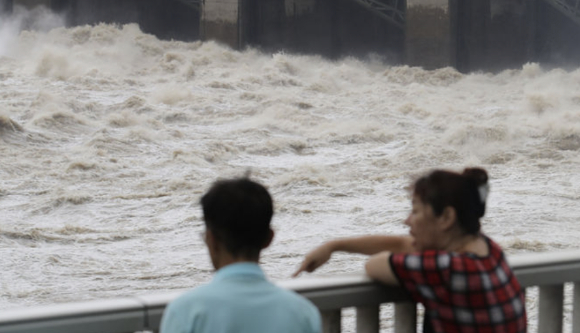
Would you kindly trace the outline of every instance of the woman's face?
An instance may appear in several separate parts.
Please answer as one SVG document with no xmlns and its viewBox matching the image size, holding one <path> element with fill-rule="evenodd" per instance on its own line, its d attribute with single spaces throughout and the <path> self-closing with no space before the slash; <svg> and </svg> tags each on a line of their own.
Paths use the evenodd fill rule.
<svg viewBox="0 0 580 333">
<path fill-rule="evenodd" d="M 418 196 L 413 195 L 411 212 L 405 222 L 410 228 L 410 236 L 414 238 L 413 245 L 417 251 L 429 250 L 427 249 L 439 249 L 438 243 L 440 232 L 437 226 L 437 217 L 435 216 L 431 205 L 422 202 Z"/>
</svg>

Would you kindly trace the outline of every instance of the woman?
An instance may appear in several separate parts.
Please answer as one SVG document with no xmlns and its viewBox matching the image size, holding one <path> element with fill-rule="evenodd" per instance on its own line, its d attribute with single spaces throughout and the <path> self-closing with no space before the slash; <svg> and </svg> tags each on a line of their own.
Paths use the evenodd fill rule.
<svg viewBox="0 0 580 333">
<path fill-rule="evenodd" d="M 340 251 L 372 255 L 365 265 L 366 272 L 370 277 L 386 284 L 402 286 L 416 302 L 422 303 L 425 308 L 424 332 L 450 333 L 455 332 L 490 332 L 521 333 L 527 331 L 524 291 L 513 274 L 499 245 L 480 232 L 480 219 L 484 214 L 488 188 L 488 176 L 484 169 L 472 168 L 459 173 L 437 170 L 417 180 L 412 187 L 412 210 L 404 223 L 410 227 L 410 236 L 369 236 L 334 240 L 326 243 L 309 253 L 294 276 L 304 271 L 312 272 L 329 260 L 333 252 Z"/>
</svg>

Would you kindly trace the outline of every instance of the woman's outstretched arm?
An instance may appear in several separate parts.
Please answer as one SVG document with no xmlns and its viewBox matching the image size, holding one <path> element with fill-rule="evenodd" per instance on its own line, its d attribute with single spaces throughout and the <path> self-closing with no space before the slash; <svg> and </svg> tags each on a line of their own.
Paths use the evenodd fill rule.
<svg viewBox="0 0 580 333">
<path fill-rule="evenodd" d="M 371 256 L 365 265 L 365 270 L 367 275 L 371 278 L 386 284 L 393 285 L 398 285 L 399 283 L 393 271 L 389 262 L 392 252 L 386 251 Z"/>
<path fill-rule="evenodd" d="M 337 239 L 323 244 L 307 254 L 299 269 L 293 274 L 293 278 L 297 276 L 303 271 L 312 272 L 327 262 L 330 258 L 333 252 L 341 252 L 356 253 L 370 255 L 374 255 L 386 251 L 394 253 L 409 252 L 413 252 L 413 245 L 411 236 L 363 236 L 361 237 Z"/>
</svg>

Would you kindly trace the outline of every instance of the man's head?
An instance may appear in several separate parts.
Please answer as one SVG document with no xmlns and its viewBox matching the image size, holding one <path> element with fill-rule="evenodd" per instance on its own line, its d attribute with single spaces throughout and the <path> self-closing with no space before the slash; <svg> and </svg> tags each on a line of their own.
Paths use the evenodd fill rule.
<svg viewBox="0 0 580 333">
<path fill-rule="evenodd" d="M 218 269 L 223 266 L 223 260 L 217 257 L 225 255 L 235 261 L 258 261 L 261 250 L 269 245 L 273 236 L 270 224 L 273 213 L 273 204 L 272 199 L 265 187 L 247 178 L 223 180 L 215 182 L 209 190 L 201 199 L 201 203 L 207 232 L 206 240 L 214 266 Z"/>
</svg>

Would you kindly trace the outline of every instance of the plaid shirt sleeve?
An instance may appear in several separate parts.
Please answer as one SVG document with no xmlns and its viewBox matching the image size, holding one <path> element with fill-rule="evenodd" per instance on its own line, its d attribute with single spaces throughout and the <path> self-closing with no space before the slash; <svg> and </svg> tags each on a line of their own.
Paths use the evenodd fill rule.
<svg viewBox="0 0 580 333">
<path fill-rule="evenodd" d="M 449 293 L 447 287 L 450 277 L 450 266 L 451 256 L 447 253 L 435 251 L 426 251 L 421 253 L 407 254 L 392 254 L 390 258 L 390 263 L 393 271 L 401 284 L 410 294 L 415 301 L 425 304 L 436 299 L 445 302 L 449 302 Z"/>
</svg>

